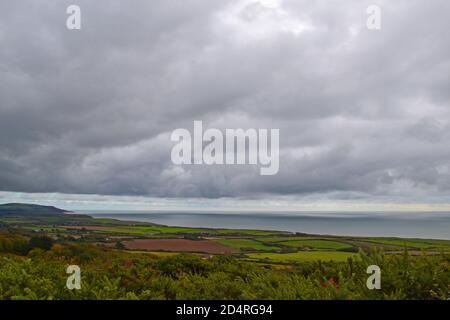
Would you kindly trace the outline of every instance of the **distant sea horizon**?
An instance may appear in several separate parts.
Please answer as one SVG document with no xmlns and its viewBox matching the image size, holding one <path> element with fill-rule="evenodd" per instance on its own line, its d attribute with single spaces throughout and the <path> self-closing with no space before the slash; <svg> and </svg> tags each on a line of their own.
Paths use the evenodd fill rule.
<svg viewBox="0 0 450 320">
<path fill-rule="evenodd" d="M 148 222 L 170 226 L 193 227 L 239 229 L 271 230 L 323 235 L 350 236 L 375 237 L 396 237 L 450 240 L 450 212 L 232 212 L 208 212 L 144 211 L 121 211 L 79 210 L 75 212 L 85 214 L 98 218 L 110 218 L 121 220 Z"/>
</svg>

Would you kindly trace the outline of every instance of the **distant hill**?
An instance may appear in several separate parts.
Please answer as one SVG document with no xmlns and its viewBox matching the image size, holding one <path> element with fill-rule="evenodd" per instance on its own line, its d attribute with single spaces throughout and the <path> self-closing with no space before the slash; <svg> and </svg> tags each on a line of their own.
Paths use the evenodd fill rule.
<svg viewBox="0 0 450 320">
<path fill-rule="evenodd" d="M 12 203 L 0 205 L 0 215 L 61 215 L 69 211 L 64 210 L 57 208 L 53 206 L 45 206 L 32 204 Z"/>
</svg>

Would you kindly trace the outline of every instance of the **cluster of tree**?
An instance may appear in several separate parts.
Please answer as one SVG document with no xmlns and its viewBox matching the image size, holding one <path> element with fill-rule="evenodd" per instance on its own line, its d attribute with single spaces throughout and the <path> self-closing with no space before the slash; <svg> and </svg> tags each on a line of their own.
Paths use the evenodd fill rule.
<svg viewBox="0 0 450 320">
<path fill-rule="evenodd" d="M 50 242 L 43 238 L 27 240 L 19 237 L 0 235 L 0 299 L 446 299 L 450 298 L 449 290 L 450 278 L 450 257 L 445 254 L 433 256 L 386 255 L 379 250 L 367 255 L 362 253 L 355 259 L 350 259 L 344 263 L 322 262 L 306 263 L 286 268 L 275 268 L 238 260 L 230 256 L 218 256 L 211 259 L 203 259 L 194 255 L 184 254 L 168 257 L 158 257 L 147 254 L 138 254 L 98 247 L 85 244 L 53 244 L 49 250 Z M 377 264 L 382 270 L 381 290 L 369 290 L 366 285 L 366 266 Z M 81 270 L 81 290 L 69 290 L 66 286 L 67 276 L 67 265 L 78 265 Z M 27 255 L 19 255 L 21 245 L 27 248 Z"/>
<path fill-rule="evenodd" d="M 50 238 L 46 236 L 34 236 L 29 239 L 21 236 L 15 235 L 13 236 L 9 234 L 0 234 L 0 253 L 11 253 L 19 255 L 25 255 L 29 253 L 32 249 L 38 248 L 44 250 L 49 250 L 52 248 L 54 241 Z"/>
</svg>

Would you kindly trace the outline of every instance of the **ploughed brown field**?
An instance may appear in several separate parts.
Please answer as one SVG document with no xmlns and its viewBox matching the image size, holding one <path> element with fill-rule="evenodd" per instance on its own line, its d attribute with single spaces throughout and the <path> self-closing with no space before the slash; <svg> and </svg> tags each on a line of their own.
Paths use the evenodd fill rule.
<svg viewBox="0 0 450 320">
<path fill-rule="evenodd" d="M 134 250 L 144 250 L 155 251 L 160 250 L 165 251 L 188 252 L 217 253 L 229 253 L 238 252 L 238 250 L 233 248 L 227 247 L 218 243 L 213 242 L 208 240 L 200 240 L 174 239 L 136 239 L 138 240 L 126 241 L 122 242 L 127 249 Z"/>
</svg>

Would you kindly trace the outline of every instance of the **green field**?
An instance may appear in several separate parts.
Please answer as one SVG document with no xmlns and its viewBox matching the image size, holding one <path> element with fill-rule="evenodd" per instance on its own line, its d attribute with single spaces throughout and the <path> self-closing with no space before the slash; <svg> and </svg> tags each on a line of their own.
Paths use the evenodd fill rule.
<svg viewBox="0 0 450 320">
<path fill-rule="evenodd" d="M 450 267 L 450 241 L 442 240 L 329 236 L 298 234 L 278 231 L 196 228 L 158 225 L 153 223 L 99 219 L 81 215 L 61 214 L 49 209 L 50 213 L 43 215 L 26 212 L 21 216 L 18 212 L 0 214 L 0 299 L 218 299 L 386 299 L 449 299 Z M 78 264 L 83 272 L 83 289 L 75 292 L 65 289 L 67 277 L 66 267 L 70 264 Z M 367 266 L 380 265 L 383 277 L 383 289 L 379 291 L 366 290 Z"/>
<path fill-rule="evenodd" d="M 288 257 L 294 261 L 316 259 L 331 259 L 337 260 L 348 257 L 351 253 L 360 250 L 367 252 L 376 247 L 382 248 L 387 252 L 398 253 L 404 249 L 412 251 L 424 250 L 425 252 L 434 253 L 441 251 L 450 251 L 450 241 L 442 240 L 360 237 L 324 236 L 317 235 L 297 234 L 282 231 L 264 230 L 234 229 L 168 226 L 145 222 L 123 221 L 107 218 L 94 218 L 85 215 L 71 214 L 62 214 L 50 211 L 49 214 L 43 215 L 26 212 L 22 216 L 18 213 L 0 215 L 0 224 L 12 225 L 19 230 L 23 230 L 27 237 L 37 234 L 48 235 L 63 240 L 99 244 L 109 247 L 124 248 L 120 245 L 120 241 L 132 241 L 136 239 L 172 239 L 209 240 L 244 252 L 259 251 L 254 254 L 264 253 L 276 255 L 269 261 L 285 261 Z M 265 259 L 258 255 L 254 255 L 251 259 Z M 20 208 L 25 211 L 26 206 Z"/>
<path fill-rule="evenodd" d="M 171 234 L 184 234 L 207 235 L 235 235 L 254 236 L 271 235 L 283 232 L 270 231 L 252 230 L 222 229 L 196 228 L 155 225 L 149 226 L 118 226 L 120 225 L 109 226 L 109 221 L 104 225 L 99 225 L 103 229 L 93 231 L 91 232 L 100 233 L 105 233 L 122 234 L 133 235 L 150 236 L 162 234 L 170 235 Z M 69 227 L 67 230 L 71 230 Z"/>
<path fill-rule="evenodd" d="M 292 247 L 301 248 L 307 247 L 315 249 L 333 249 L 335 250 L 344 249 L 352 247 L 353 246 L 347 243 L 327 240 L 321 240 L 317 239 L 319 240 L 297 240 L 278 242 L 278 244 L 279 244 Z"/>
<path fill-rule="evenodd" d="M 411 239 L 400 239 L 396 238 L 392 239 L 386 238 L 385 239 L 379 238 L 366 238 L 362 240 L 372 243 L 404 247 L 421 249 L 442 248 L 448 248 L 449 244 L 449 241 L 443 240 L 433 240 Z"/>
<path fill-rule="evenodd" d="M 165 234 L 181 234 L 179 233 L 188 234 L 199 234 L 205 232 L 205 230 L 200 228 L 171 227 L 165 226 L 112 226 L 101 230 L 97 230 L 94 232 L 101 233 L 126 234 L 131 235 L 136 235 L 149 236 L 156 235 L 164 233 Z"/>
<path fill-rule="evenodd" d="M 280 263 L 305 262 L 318 261 L 316 260 L 326 261 L 330 261 L 339 262 L 346 261 L 350 257 L 354 256 L 355 254 L 344 252 L 330 252 L 320 251 L 322 252 L 314 251 L 304 251 L 306 252 L 284 253 L 250 253 L 245 256 L 253 260 L 260 260 L 273 262 Z"/>
<path fill-rule="evenodd" d="M 276 243 L 288 241 L 301 240 L 311 240 L 322 239 L 317 236 L 304 236 L 290 235 L 286 235 L 281 237 L 280 236 L 276 237 L 259 237 L 255 239 L 257 240 L 266 243 Z"/>
<path fill-rule="evenodd" d="M 235 234 L 240 235 L 261 236 L 265 236 L 281 234 L 287 234 L 286 232 L 280 231 L 274 231 L 268 230 L 270 231 L 262 230 L 258 230 L 238 229 L 206 229 L 209 230 L 215 230 L 217 234 L 224 235 L 231 235 Z"/>
<path fill-rule="evenodd" d="M 266 245 L 258 241 L 249 239 L 222 239 L 220 240 L 216 240 L 215 242 L 231 247 L 243 250 L 250 250 L 271 251 L 275 251 L 280 249 L 279 247 Z"/>
</svg>

